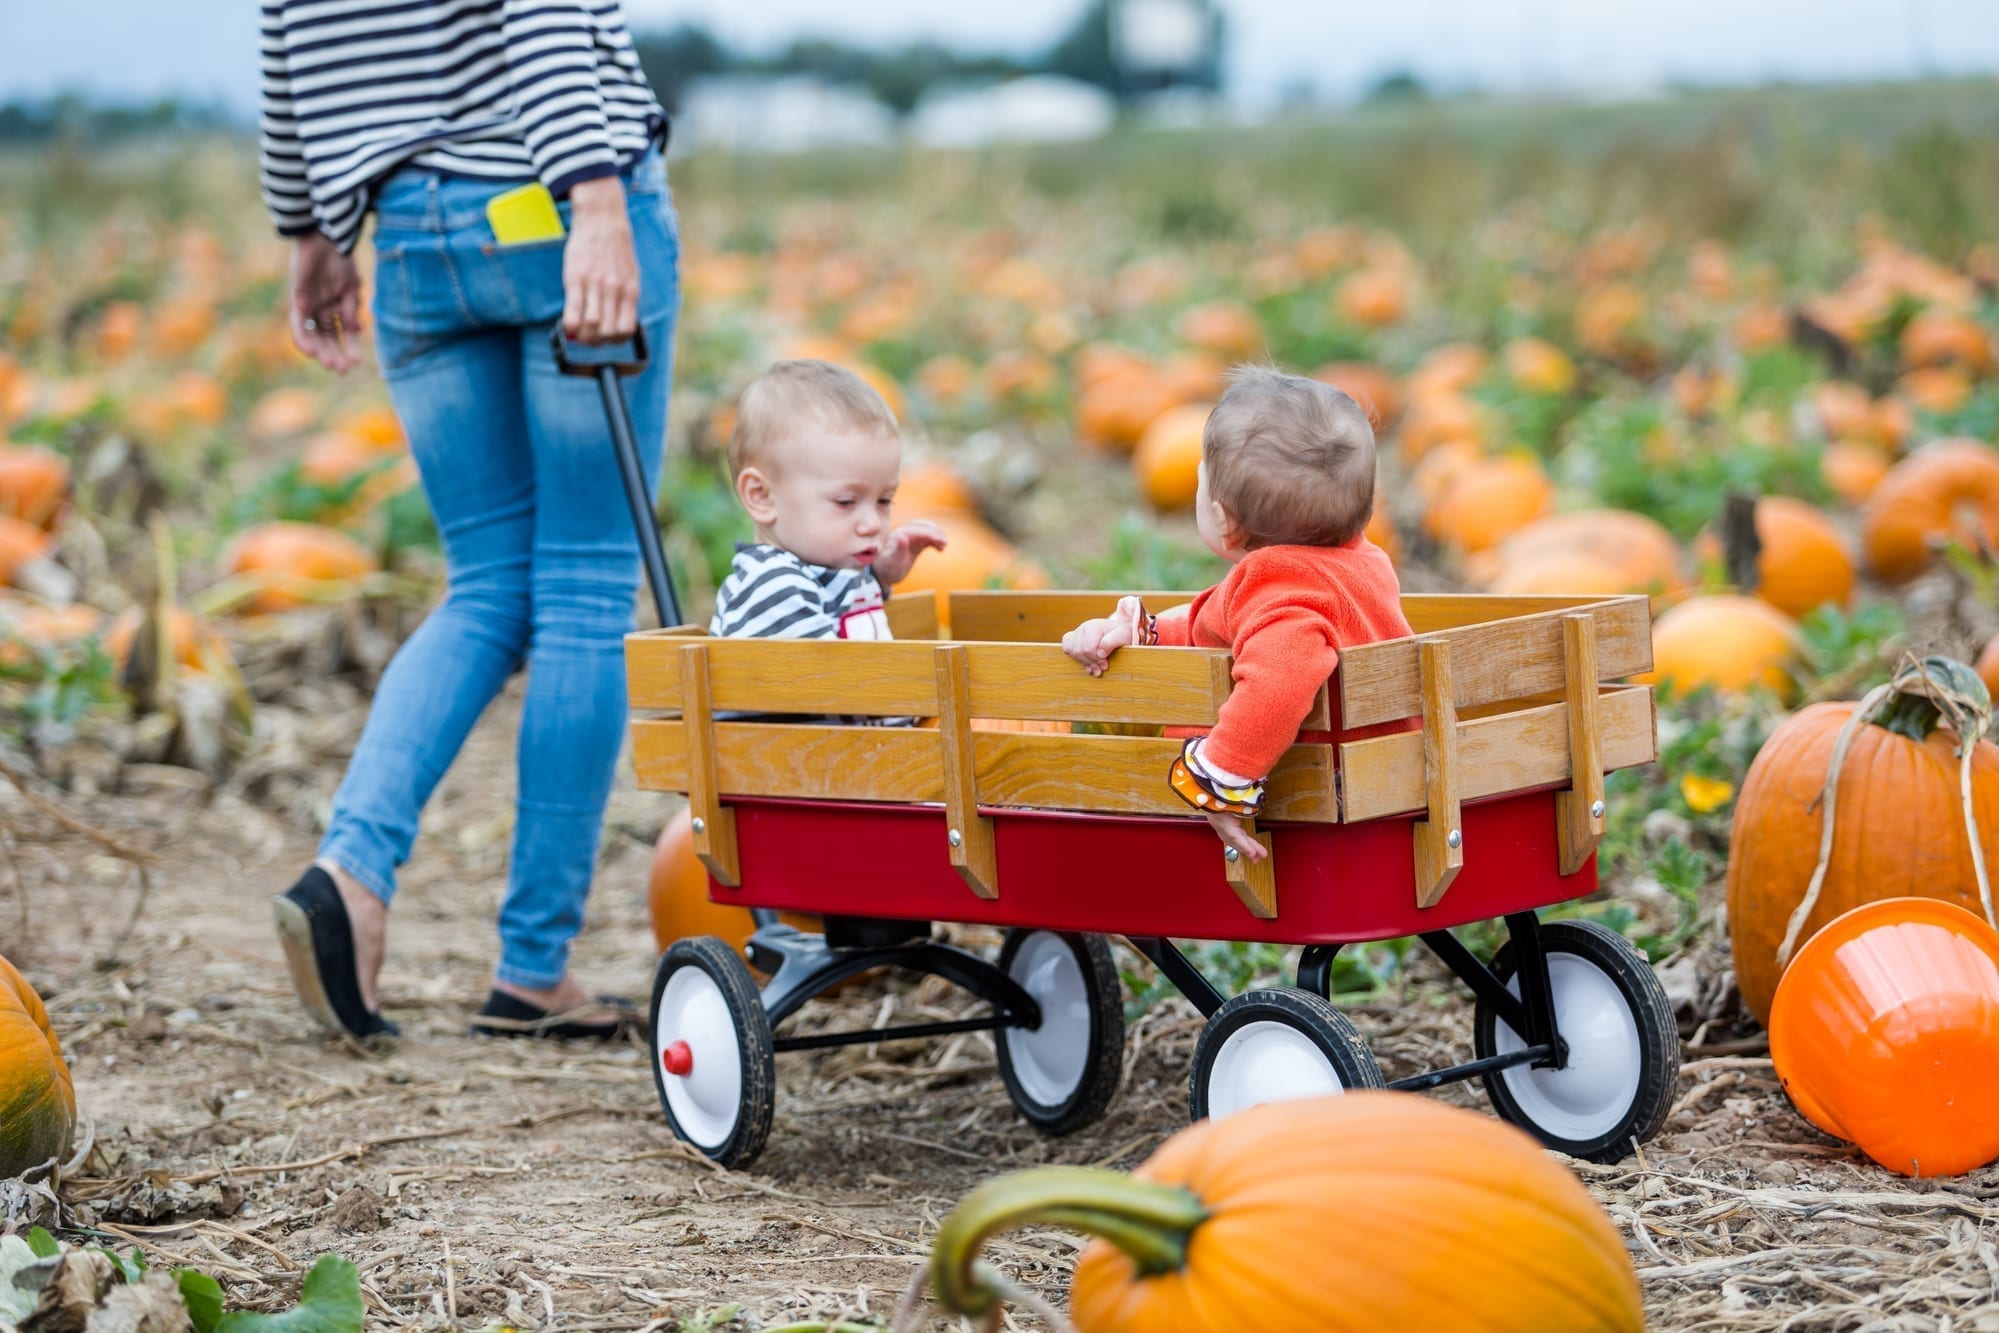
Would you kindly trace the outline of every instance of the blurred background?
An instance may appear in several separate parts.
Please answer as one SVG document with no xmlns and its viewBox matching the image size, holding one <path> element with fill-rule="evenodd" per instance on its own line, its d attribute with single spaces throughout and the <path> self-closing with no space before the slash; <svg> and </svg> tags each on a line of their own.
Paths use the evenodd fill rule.
<svg viewBox="0 0 1999 1333">
<path fill-rule="evenodd" d="M 1651 592 L 1656 601 L 1666 763 L 1619 777 L 1604 870 L 1622 900 L 1594 905 L 1665 951 L 1689 939 L 1725 856 L 1733 789 L 1769 725 L 1806 699 L 1853 696 L 1911 649 L 1977 655 L 1999 622 L 1998 528 L 1999 30 L 1982 0 L 1417 1 L 1394 7 L 1286 0 L 1019 0 L 1004 6 L 857 0 L 834 17 L 805 1 L 628 0 L 644 63 L 674 115 L 672 179 L 682 225 L 684 298 L 662 515 L 690 611 L 704 618 L 743 523 L 719 464 L 741 384 L 779 355 L 818 355 L 856 367 L 898 411 L 909 442 L 902 513 L 938 517 L 953 541 L 905 586 L 1197 587 L 1219 575 L 1188 517 L 1203 420 L 1230 363 L 1257 358 L 1340 384 L 1368 404 L 1383 443 L 1378 539 L 1413 590 Z M 378 377 L 331 378 L 292 351 L 279 307 L 286 256 L 256 197 L 255 7 L 232 0 L 9 5 L 0 57 L 0 539 L 6 735 L 68 781 L 88 749 L 241 773 L 311 718 L 355 717 L 375 672 L 439 587 L 437 543 Z M 293 745 L 287 782 L 318 792 L 338 769 Z"/>
</svg>

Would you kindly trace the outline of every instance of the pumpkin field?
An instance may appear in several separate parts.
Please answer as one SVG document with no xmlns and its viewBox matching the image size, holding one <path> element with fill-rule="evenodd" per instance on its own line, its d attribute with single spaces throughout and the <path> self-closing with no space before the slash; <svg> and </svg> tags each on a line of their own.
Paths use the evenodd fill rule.
<svg viewBox="0 0 1999 1333">
<path fill-rule="evenodd" d="M 1087 145 L 673 159 L 683 294 L 659 518 L 688 619 L 705 623 L 746 523 L 723 468 L 737 392 L 776 357 L 820 357 L 855 369 L 897 412 L 906 444 L 897 518 L 932 518 L 950 539 L 897 588 L 1205 589 L 1224 574 L 1191 517 L 1204 423 L 1232 364 L 1258 361 L 1337 384 L 1369 411 L 1382 448 L 1374 538 L 1411 592 L 1650 595 L 1659 760 L 1609 774 L 1597 894 L 1546 912 L 1620 932 L 1654 964 L 1678 1022 L 1681 1077 L 1660 1133 L 1614 1166 L 1547 1156 L 1499 1125 L 1477 1080 L 1423 1095 L 1477 1117 L 1342 1108 L 1374 1152 L 1440 1172 L 1484 1152 L 1594 1239 L 1564 1237 L 1659 1329 L 1999 1330 L 1999 1115 L 1929 1123 L 1895 1099 L 1934 1068 L 1967 1070 L 1966 1104 L 1993 1108 L 1996 1045 L 1881 1047 L 1843 1081 L 1805 1037 L 1774 1055 L 1766 1027 L 1820 927 L 1874 898 L 1932 897 L 1990 919 L 1986 864 L 1999 857 L 1999 753 L 1983 735 L 1999 685 L 1999 83 L 1684 93 L 1632 105 L 1384 104 L 1334 123 L 1121 130 Z M 292 350 L 281 305 L 287 254 L 258 203 L 252 142 L 202 138 L 0 151 L 0 1115 L 0 1190 L 0 1220 L 214 1277 L 231 1311 L 289 1310 L 320 1255 L 354 1263 L 369 1327 L 764 1330 L 884 1327 L 959 1200 L 1000 1172 L 1053 1165 L 1131 1170 L 1187 1125 L 1188 1073 L 1202 1019 L 1136 950 L 1114 941 L 1126 1022 L 1123 1082 L 1104 1119 L 1068 1137 L 1042 1136 L 1008 1105 L 989 1032 L 784 1054 L 769 1150 L 746 1170 L 722 1169 L 674 1138 L 660 1111 L 648 1046 L 482 1041 L 466 1033 L 488 975 L 511 822 L 520 680 L 490 710 L 430 806 L 394 912 L 381 1006 L 404 1027 L 390 1051 L 328 1042 L 294 998 L 266 905 L 310 859 L 381 669 L 443 587 L 438 540 L 379 373 L 332 377 Z M 1530 1308 L 1547 1278 L 1500 1188 L 1467 1193 L 1461 1225 L 1409 1232 L 1404 1200 L 1353 1191 L 1332 1149 L 1300 1155 L 1343 1203 L 1340 1235 L 1234 1235 L 1371 1290 L 1353 1306 L 1416 1326 L 1490 1327 L 1481 1311 Z M 592 985 L 644 1000 L 675 910 L 676 868 L 653 856 L 681 802 L 637 789 L 623 764 L 575 967 Z M 1435 958 L 1401 939 L 1341 951 L 1330 989 L 1393 1080 L 1472 1049 L 1472 1006 Z M 984 1258 L 1018 1289 L 1084 1316 L 1083 1274 L 1126 1261 L 1084 1248 L 1059 1209 L 985 1241 Z M 965 1019 L 979 1005 L 940 982 L 870 973 L 795 1019 L 795 1032 Z M 1291 979 L 1296 948 L 1183 943 L 1226 990 Z M 1456 1316 L 1397 1301 L 1412 1252 L 1455 1275 Z M 1796 1092 L 1808 1068 L 1871 1119 L 1792 1102 L 1777 1062 Z M 1332 1327 L 1276 1307 L 1236 1310 L 1242 1328 Z M 695 930 L 744 930 L 743 910 L 715 908 Z M 1496 925 L 1457 932 L 1483 958 L 1502 942 Z M 953 941 L 991 951 L 1000 931 L 950 926 Z M 1048 1327 L 1022 1305 L 984 1328 Z M 1227 1268 L 1218 1246 L 1185 1250 L 1185 1263 Z"/>
</svg>

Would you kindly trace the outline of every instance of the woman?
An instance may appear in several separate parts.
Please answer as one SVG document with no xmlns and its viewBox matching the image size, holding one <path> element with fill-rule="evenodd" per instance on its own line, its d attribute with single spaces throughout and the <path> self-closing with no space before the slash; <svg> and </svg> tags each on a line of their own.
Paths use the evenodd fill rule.
<svg viewBox="0 0 1999 1333">
<path fill-rule="evenodd" d="M 641 71 L 616 0 L 268 0 L 262 5 L 264 198 L 280 233 L 295 239 L 288 304 L 293 338 L 302 351 L 337 373 L 359 365 L 358 276 L 351 253 L 370 211 L 376 216 L 373 309 L 377 354 L 443 540 L 449 589 L 385 671 L 313 866 L 273 906 L 294 983 L 305 1005 L 327 1029 L 360 1039 L 397 1033 L 375 997 L 397 868 L 410 856 L 422 808 L 486 705 L 523 663 L 529 671 L 517 753 L 517 812 L 494 984 L 474 1031 L 614 1037 L 620 1023 L 568 974 L 568 948 L 581 922 L 626 712 L 621 639 L 631 624 L 639 564 L 595 383 L 557 375 L 548 341 L 555 320 L 579 343 L 622 343 L 642 328 L 654 361 L 625 384 L 650 486 L 655 485 L 664 434 L 679 244 L 661 156 L 666 120 Z M 489 200 L 537 181 L 559 205 L 560 222 L 501 239 L 488 217 Z"/>
</svg>

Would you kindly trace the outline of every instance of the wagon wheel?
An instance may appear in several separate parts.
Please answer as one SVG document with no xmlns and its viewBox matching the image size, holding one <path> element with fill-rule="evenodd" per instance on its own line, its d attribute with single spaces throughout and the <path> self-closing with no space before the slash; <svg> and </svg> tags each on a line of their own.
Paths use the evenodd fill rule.
<svg viewBox="0 0 1999 1333">
<path fill-rule="evenodd" d="M 1222 1117 L 1258 1104 L 1384 1086 L 1383 1075 L 1361 1032 L 1327 999 L 1303 990 L 1288 987 L 1245 992 L 1224 1003 L 1206 1022 L 1195 1047 L 1189 1102 L 1191 1118 Z"/>
<path fill-rule="evenodd" d="M 726 1167 L 752 1161 L 762 1150 L 771 1128 L 775 1087 L 773 1042 L 768 1017 L 755 983 L 741 957 L 726 943 L 710 935 L 677 940 L 661 959 L 654 982 L 650 1012 L 650 1035 L 655 1082 L 663 1110 L 675 1135 Z"/>
<path fill-rule="evenodd" d="M 1623 1159 L 1634 1139 L 1643 1142 L 1656 1133 L 1669 1112 L 1678 1074 L 1679 1036 L 1671 1004 L 1645 956 L 1623 936 L 1595 922 L 1565 921 L 1544 924 L 1538 929 L 1548 963 L 1556 1029 L 1568 1050 L 1566 1066 L 1559 1069 L 1517 1065 L 1482 1076 L 1496 1113 L 1530 1131 L 1545 1145 L 1587 1160 L 1608 1163 Z M 1474 1011 L 1474 1051 L 1479 1058 L 1521 1050 L 1526 1043 L 1481 999 Z M 1512 994 L 1519 995 L 1517 952 L 1510 940 L 1495 956 L 1490 969 Z"/>
<path fill-rule="evenodd" d="M 1097 1120 L 1115 1095 L 1120 1080 L 1125 1036 L 1120 982 L 1106 942 L 1099 936 L 1036 930 L 1010 930 L 1001 949 L 997 966 L 1026 991 L 1040 1008 L 1041 1022 L 1036 1028 L 1002 1027 L 995 1034 L 999 1070 L 1011 1099 L 1026 1118 L 1045 1133 L 1066 1134 Z"/>
</svg>

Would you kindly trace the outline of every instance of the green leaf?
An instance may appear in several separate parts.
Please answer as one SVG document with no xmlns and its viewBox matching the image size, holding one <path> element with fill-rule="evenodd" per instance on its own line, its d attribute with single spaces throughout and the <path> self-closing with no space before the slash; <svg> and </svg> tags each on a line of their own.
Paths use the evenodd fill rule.
<svg viewBox="0 0 1999 1333">
<path fill-rule="evenodd" d="M 17 1235 L 0 1236 L 0 1327 L 10 1327 L 30 1314 L 38 1304 L 38 1290 L 27 1290 L 15 1284 L 17 1275 L 52 1256 L 39 1256 L 28 1241 Z"/>
<path fill-rule="evenodd" d="M 30 1249 L 37 1258 L 49 1258 L 61 1254 L 61 1245 L 52 1234 L 43 1227 L 34 1226 L 28 1229 L 25 1239 Z"/>
<path fill-rule="evenodd" d="M 182 1269 L 176 1271 L 182 1299 L 197 1333 L 214 1333 L 223 1316 L 223 1292 L 216 1278 L 192 1269 Z"/>
<path fill-rule="evenodd" d="M 357 1271 L 353 1263 L 331 1254 L 319 1258 L 304 1280 L 299 1305 L 281 1315 L 235 1312 L 221 1316 L 214 1333 L 361 1333 L 365 1311 Z"/>
</svg>

